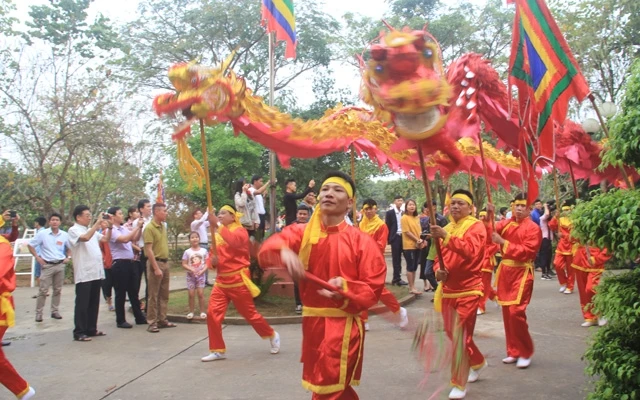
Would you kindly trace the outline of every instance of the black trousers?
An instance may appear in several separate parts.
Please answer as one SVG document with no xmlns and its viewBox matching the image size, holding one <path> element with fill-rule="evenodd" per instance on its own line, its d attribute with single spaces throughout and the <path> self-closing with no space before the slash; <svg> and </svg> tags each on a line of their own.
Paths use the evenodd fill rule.
<svg viewBox="0 0 640 400">
<path fill-rule="evenodd" d="M 111 270 L 115 292 L 115 303 L 116 321 L 118 325 L 126 322 L 125 311 L 125 299 L 128 294 L 131 307 L 135 317 L 136 322 L 142 322 L 146 320 L 140 308 L 140 304 L 138 296 L 139 283 L 138 266 L 133 260 L 119 259 L 113 262 Z"/>
<path fill-rule="evenodd" d="M 298 284 L 295 281 L 294 283 L 294 297 L 296 305 L 297 306 L 301 306 L 302 304 L 300 295 L 299 290 Z"/>
<path fill-rule="evenodd" d="M 391 247 L 392 256 L 393 274 L 392 283 L 399 282 L 401 279 L 401 271 L 402 249 L 402 239 L 400 235 L 396 235 L 395 238 L 390 241 Z"/>
<path fill-rule="evenodd" d="M 551 240 L 547 238 L 543 238 L 542 241 L 538 256 L 539 258 L 539 265 L 542 270 L 542 274 L 550 274 L 551 270 L 552 252 L 552 245 Z"/>
<path fill-rule="evenodd" d="M 105 300 L 112 297 L 113 287 L 113 281 L 111 271 L 111 269 L 105 269 L 107 268 L 104 269 L 105 275 L 105 279 L 101 281 L 103 282 L 101 284 L 102 288 L 103 296 Z"/>
<path fill-rule="evenodd" d="M 101 280 L 95 280 L 91 281 L 78 283 L 75 286 L 76 297 L 75 302 L 74 321 L 75 327 L 73 331 L 74 338 L 84 335 L 91 336 L 95 335 L 97 331 L 97 324 L 100 300 Z"/>
</svg>

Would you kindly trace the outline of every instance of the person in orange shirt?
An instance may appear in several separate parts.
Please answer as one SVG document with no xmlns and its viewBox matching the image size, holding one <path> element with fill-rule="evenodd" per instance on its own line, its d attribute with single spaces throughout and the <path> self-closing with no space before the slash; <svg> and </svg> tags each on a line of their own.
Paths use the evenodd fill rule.
<svg viewBox="0 0 640 400">
<path fill-rule="evenodd" d="M 566 201 L 561 208 L 562 212 L 559 217 L 554 217 L 548 224 L 549 228 L 557 232 L 559 238 L 553 263 L 555 267 L 559 282 L 561 286 L 559 292 L 566 294 L 570 294 L 574 291 L 575 277 L 575 272 L 571 267 L 572 261 L 573 245 L 577 242 L 571 236 L 572 223 L 569 217 L 571 206 Z"/>
<path fill-rule="evenodd" d="M 0 236 L 0 342 L 2 339 L 7 329 L 15 324 L 15 312 L 12 294 L 16 286 L 13 251 L 9 242 L 5 237 Z M 7 359 L 0 345 L 0 382 L 19 399 L 30 399 L 35 395 L 35 391 L 18 373 Z M 0 216 L 0 227 L 5 223 Z"/>
<path fill-rule="evenodd" d="M 482 222 L 472 216 L 473 204 L 473 195 L 467 190 L 455 190 L 451 198 L 450 213 L 453 220 L 443 228 L 433 223 L 430 227 L 431 238 L 441 239 L 442 259 L 437 258 L 434 267 L 436 278 L 440 283 L 436 297 L 436 310 L 441 308 L 446 332 L 450 339 L 461 333 L 457 331 L 461 329 L 465 342 L 463 355 L 453 354 L 451 386 L 453 386 L 448 399 L 463 399 L 466 395 L 466 383 L 478 381 L 480 371 L 488 365 L 484 357 L 473 341 L 473 335 L 479 302 L 483 295 L 482 266 L 485 256 L 486 230 Z"/>
<path fill-rule="evenodd" d="M 540 227 L 531 221 L 525 193 L 515 196 L 512 219 L 500 221 L 496 224 L 496 231 L 492 233 L 493 242 L 501 246 L 502 260 L 496 272 L 497 294 L 498 304 L 502 306 L 503 318 L 506 340 L 507 357 L 502 360 L 505 364 L 517 363 L 517 368 L 526 368 L 530 365 L 534 347 L 528 328 L 526 310 L 532 296 L 534 277 L 534 268 L 533 264 L 539 250 L 542 239 L 542 233 Z M 489 204 L 487 208 L 490 212 L 495 210 L 494 206 Z"/>
<path fill-rule="evenodd" d="M 351 400 L 359 398 L 352 386 L 360 384 L 365 334 L 360 314 L 378 302 L 384 285 L 387 267 L 382 253 L 378 251 L 373 238 L 347 223 L 344 217 L 353 205 L 355 185 L 349 176 L 341 172 L 331 172 L 325 178 L 319 192 L 319 204 L 307 225 L 297 224 L 285 227 L 281 233 L 273 235 L 264 242 L 259 253 L 260 266 L 286 266 L 293 279 L 298 280 L 303 305 L 302 340 L 301 362 L 303 363 L 302 386 L 313 393 L 312 400 Z M 348 300 L 338 292 L 325 289 L 308 279 L 303 279 L 307 272 L 337 288 L 342 288 L 342 292 L 349 292 L 356 301 Z"/>
<path fill-rule="evenodd" d="M 209 354 L 200 360 L 204 362 L 226 359 L 226 347 L 222 335 L 222 324 L 229 301 L 233 303 L 238 312 L 254 329 L 261 338 L 270 340 L 270 354 L 279 354 L 280 346 L 280 339 L 279 335 L 256 310 L 253 298 L 260 294 L 260 290 L 251 280 L 249 269 L 250 262 L 249 243 L 249 234 L 240 223 L 240 216 L 232 206 L 226 205 L 220 209 L 217 217 L 214 212 L 210 212 L 208 219 L 215 232 L 215 241 L 217 249 L 217 256 L 210 255 L 207 266 L 218 269 L 216 281 L 210 296 L 207 313 L 207 325 L 209 337 Z M 219 229 L 218 222 L 222 225 Z"/>
<path fill-rule="evenodd" d="M 579 292 L 581 309 L 583 314 L 584 320 L 581 327 L 587 327 L 606 324 L 606 320 L 598 318 L 592 311 L 592 300 L 595 293 L 595 287 L 599 284 L 601 276 L 604 270 L 604 264 L 611 258 L 606 249 L 601 249 L 591 246 L 580 245 L 576 245 L 572 260 L 571 268 L 574 269 Z"/>
<path fill-rule="evenodd" d="M 499 250 L 499 246 L 492 241 L 493 226 L 492 225 L 486 210 L 484 209 L 478 214 L 485 227 L 487 236 L 485 251 L 485 256 L 482 264 L 483 282 L 484 294 L 479 303 L 477 314 L 482 316 L 486 311 L 486 305 L 487 299 L 494 301 L 496 296 L 492 284 L 492 280 L 494 269 L 497 264 L 496 259 L 496 254 Z"/>
<path fill-rule="evenodd" d="M 371 199 L 366 199 L 363 203 L 362 214 L 363 216 L 359 226 L 361 231 L 373 237 L 380 250 L 383 255 L 387 245 L 388 235 L 388 228 L 383 220 L 377 214 L 378 209 L 376 200 Z M 398 326 L 402 329 L 408 325 L 408 321 L 407 310 L 403 307 L 401 307 L 395 296 L 384 286 L 379 300 L 393 313 L 399 316 Z M 365 327 L 365 331 L 369 331 L 368 314 L 368 309 L 362 312 L 361 317 Z"/>
</svg>

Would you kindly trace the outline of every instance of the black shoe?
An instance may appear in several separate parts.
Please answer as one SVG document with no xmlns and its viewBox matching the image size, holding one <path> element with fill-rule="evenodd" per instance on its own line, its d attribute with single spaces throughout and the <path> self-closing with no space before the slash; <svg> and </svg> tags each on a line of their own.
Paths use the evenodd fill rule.
<svg viewBox="0 0 640 400">
<path fill-rule="evenodd" d="M 62 317 L 59 313 L 56 312 L 51 314 L 51 318 L 59 320 L 63 318 Z"/>
<path fill-rule="evenodd" d="M 408 282 L 401 280 L 397 281 L 394 284 L 398 286 L 407 286 L 408 284 Z"/>
<path fill-rule="evenodd" d="M 143 320 L 137 320 L 135 321 L 136 325 L 147 325 L 148 323 L 149 322 L 145 319 Z"/>
<path fill-rule="evenodd" d="M 125 322 L 118 324 L 117 325 L 118 328 L 131 329 L 133 326 L 129 323 L 125 321 Z"/>
<path fill-rule="evenodd" d="M 9 341 L 2 341 L 2 347 L 3 347 L 11 345 L 11 342 Z"/>
</svg>

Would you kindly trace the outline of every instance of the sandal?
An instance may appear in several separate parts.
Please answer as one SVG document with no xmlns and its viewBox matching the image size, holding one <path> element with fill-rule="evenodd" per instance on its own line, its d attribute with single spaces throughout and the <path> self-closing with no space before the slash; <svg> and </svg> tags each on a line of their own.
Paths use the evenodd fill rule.
<svg viewBox="0 0 640 400">
<path fill-rule="evenodd" d="M 96 331 L 94 334 L 88 335 L 87 336 L 91 337 L 106 336 L 106 333 L 102 331 Z"/>
<path fill-rule="evenodd" d="M 153 333 L 157 333 L 159 332 L 159 328 L 157 326 L 153 325 L 149 325 L 149 327 L 147 329 L 148 332 Z"/>
<path fill-rule="evenodd" d="M 414 289 L 413 291 L 409 291 L 410 294 L 418 295 L 422 295 L 423 293 L 419 291 Z"/>
<path fill-rule="evenodd" d="M 89 337 L 85 335 L 74 336 L 74 341 L 85 342 L 86 342 L 93 340 Z"/>
<path fill-rule="evenodd" d="M 158 328 L 170 328 L 177 327 L 177 325 L 173 323 L 169 322 L 165 322 L 167 323 L 159 324 L 158 323 Z"/>
</svg>

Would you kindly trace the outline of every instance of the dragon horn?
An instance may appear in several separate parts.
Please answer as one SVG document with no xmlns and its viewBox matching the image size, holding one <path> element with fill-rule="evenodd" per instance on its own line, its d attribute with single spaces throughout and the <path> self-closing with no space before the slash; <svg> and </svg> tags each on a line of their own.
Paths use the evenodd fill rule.
<svg viewBox="0 0 640 400">
<path fill-rule="evenodd" d="M 397 30 L 394 28 L 387 22 L 383 19 L 382 21 L 381 19 L 382 23 L 390 30 L 393 31 Z"/>
<path fill-rule="evenodd" d="M 223 74 L 225 74 L 232 63 L 237 51 L 237 49 L 234 49 L 231 53 L 223 62 L 220 69 L 221 70 Z"/>
</svg>

